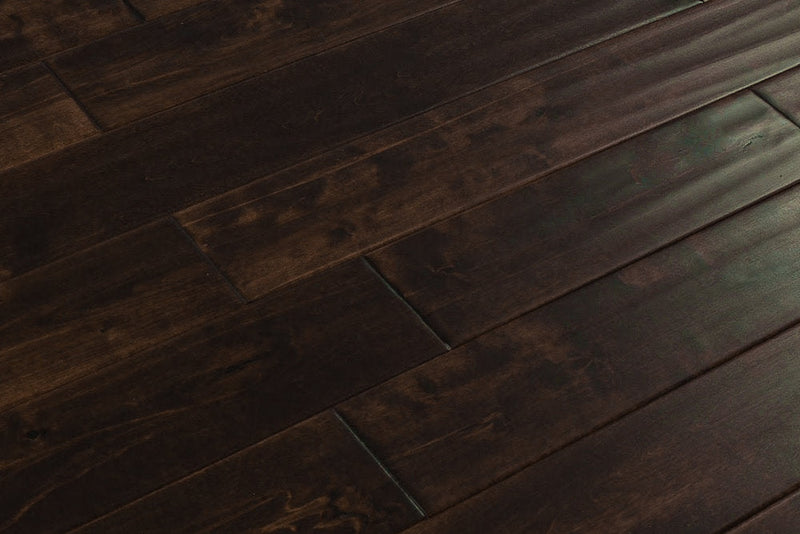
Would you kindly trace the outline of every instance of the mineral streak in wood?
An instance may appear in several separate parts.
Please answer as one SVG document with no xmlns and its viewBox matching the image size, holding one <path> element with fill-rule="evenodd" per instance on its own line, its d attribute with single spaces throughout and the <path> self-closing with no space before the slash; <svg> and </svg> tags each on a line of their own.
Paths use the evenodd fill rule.
<svg viewBox="0 0 800 534">
<path fill-rule="evenodd" d="M 652 532 L 714 533 L 800 480 L 800 464 L 796 460 L 800 414 L 797 399 L 800 394 L 800 365 L 796 356 L 800 332 L 795 329 L 680 389 L 602 431 L 563 450 L 439 516 L 405 532 L 409 534 L 463 534 L 493 532 L 511 533 Z M 787 520 L 776 533 L 794 532 L 789 512 Z M 753 531 L 761 534 L 771 532 L 765 528 Z"/>
<path fill-rule="evenodd" d="M 239 533 L 244 532 L 366 532 L 378 534 L 393 534 L 416 521 L 419 516 L 401 492 L 331 413 L 326 412 L 207 468 L 195 474 L 75 531 L 76 533 L 189 532 Z"/>
<path fill-rule="evenodd" d="M 446 508 L 672 387 L 799 319 L 800 310 L 800 188 L 794 188 L 580 289 L 341 405 L 341 411 L 429 513 Z"/>
<path fill-rule="evenodd" d="M 456 345 L 612 270 L 800 179 L 800 136 L 796 128 L 754 95 L 742 94 L 630 140 L 555 173 L 505 197 L 422 231 L 369 256 L 379 269 L 449 342 Z"/>
<path fill-rule="evenodd" d="M 252 304 L 232 314 L 206 323 L 154 349 L 134 355 L 98 373 L 8 410 L 0 418 L 0 435 L 6 437 L 0 451 L 0 524 L 15 532 L 57 532 L 96 517 L 319 412 L 344 399 L 377 384 L 442 352 L 444 348 L 397 298 L 359 261 L 323 273 Z"/>
<path fill-rule="evenodd" d="M 80 108 L 64 91 L 59 83 L 42 64 L 18 69 L 10 73 L 0 74 L 0 171 L 36 158 L 84 139 L 95 134 L 97 130 L 89 119 Z"/>
<path fill-rule="evenodd" d="M 750 1 L 716 2 L 692 9 L 522 76 L 529 86 L 513 95 L 485 105 L 453 121 L 395 145 L 364 160 L 288 190 L 264 196 L 260 181 L 213 200 L 211 209 L 201 204 L 178 215 L 206 252 L 220 264 L 249 298 L 254 298 L 297 277 L 355 255 L 522 184 L 577 159 L 675 117 L 800 61 L 786 46 L 786 40 L 800 42 L 794 21 L 800 16 L 800 3 L 771 5 Z"/>
</svg>

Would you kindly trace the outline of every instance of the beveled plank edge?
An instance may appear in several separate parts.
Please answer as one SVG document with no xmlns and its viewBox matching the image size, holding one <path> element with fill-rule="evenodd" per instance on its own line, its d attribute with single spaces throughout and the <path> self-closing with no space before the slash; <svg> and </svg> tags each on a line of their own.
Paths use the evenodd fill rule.
<svg viewBox="0 0 800 534">
<path fill-rule="evenodd" d="M 76 104 L 79 109 L 87 118 L 98 134 L 103 131 L 102 127 L 97 119 L 84 104 L 80 101 L 72 90 L 53 68 L 51 64 L 46 60 L 42 60 L 41 63 L 48 72 L 55 80 L 60 87 L 63 93 Z M 72 143 L 58 149 L 59 150 L 71 146 L 76 143 Z M 86 138 L 87 139 L 93 138 L 98 136 L 94 135 Z"/>
<path fill-rule="evenodd" d="M 781 115 L 788 121 L 800 128 L 800 118 L 795 117 L 772 98 L 772 96 L 758 86 L 753 86 L 751 89 L 754 94 L 760 98 L 774 110 Z M 760 84 L 765 82 L 760 82 Z"/>
<path fill-rule="evenodd" d="M 426 517 L 425 520 L 437 517 L 462 504 L 478 497 L 488 490 L 510 479 L 520 475 L 525 470 L 581 441 L 590 437 L 652 405 L 669 395 L 683 388 L 691 383 L 735 362 L 739 358 L 795 328 L 800 327 L 800 313 L 798 318 L 776 329 L 724 358 L 671 386 L 662 390 L 627 410 L 595 426 L 589 430 L 501 477 L 500 477 L 478 490 Z M 796 491 L 800 491 L 800 480 L 798 483 L 765 503 L 753 511 L 747 513 L 745 517 L 734 522 L 714 534 L 720 534 L 740 525 L 775 505 L 780 504 L 784 499 L 793 495 Z"/>
<path fill-rule="evenodd" d="M 752 522 L 756 522 L 765 514 L 787 502 L 800 496 L 800 480 L 798 482 L 778 495 L 762 504 L 762 505 L 751 511 L 742 517 L 719 530 L 716 534 L 731 533 L 735 533 L 741 528 L 748 526 Z"/>
</svg>

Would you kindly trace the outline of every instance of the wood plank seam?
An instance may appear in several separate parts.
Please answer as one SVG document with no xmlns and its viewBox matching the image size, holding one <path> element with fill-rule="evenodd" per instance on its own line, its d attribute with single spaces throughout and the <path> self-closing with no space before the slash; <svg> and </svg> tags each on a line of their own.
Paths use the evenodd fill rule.
<svg viewBox="0 0 800 534">
<path fill-rule="evenodd" d="M 404 496 L 422 519 L 428 517 L 427 514 L 418 502 L 406 489 L 397 478 L 371 449 L 362 438 L 340 413 L 335 408 L 331 411 L 339 421 L 353 438 L 369 456 L 381 470 L 392 482 Z"/>
<path fill-rule="evenodd" d="M 128 0 L 122 0 L 123 4 L 128 8 L 139 21 L 144 22 L 147 20 L 143 14 Z"/>
<path fill-rule="evenodd" d="M 437 511 L 432 517 L 438 516 L 460 504 L 475 498 L 487 490 L 517 475 L 524 470 L 554 455 L 620 421 L 640 410 L 655 403 L 664 397 L 732 362 L 744 354 L 792 329 L 800 325 L 800 316 L 798 318 L 785 325 L 770 332 L 711 365 L 658 392 L 632 407 L 597 425 L 548 452 L 494 480 L 489 484 L 466 496 L 460 500 Z M 792 492 L 788 491 L 786 495 L 782 494 L 776 502 Z"/>
<path fill-rule="evenodd" d="M 765 512 L 781 504 L 783 501 L 799 491 L 800 491 L 800 480 L 799 482 L 790 487 L 773 498 L 767 501 L 755 509 L 747 513 L 741 518 L 733 522 L 714 533 L 715 534 L 722 534 L 733 531 L 756 517 L 760 514 Z"/>
<path fill-rule="evenodd" d="M 95 117 L 77 97 L 74 93 L 51 66 L 47 60 L 42 60 L 41 63 L 56 80 L 68 97 L 74 101 L 79 108 L 89 120 L 98 132 L 103 132 L 103 129 Z"/>
<path fill-rule="evenodd" d="M 216 263 L 216 262 L 201 249 L 195 240 L 178 221 L 174 216 L 170 215 L 167 218 L 188 241 L 192 247 L 203 259 L 212 270 L 223 280 L 225 284 L 235 296 L 240 303 L 245 304 L 249 303 L 249 300 L 243 295 L 239 289 L 231 280 L 228 276 Z"/>
<path fill-rule="evenodd" d="M 410 302 L 406 300 L 398 289 L 389 282 L 387 278 L 383 275 L 369 258 L 362 256 L 361 259 L 366 266 L 397 299 L 416 317 L 420 324 L 424 326 L 448 351 L 452 349 L 451 345 L 436 331 L 420 313 L 419 311 L 412 306 Z"/>
<path fill-rule="evenodd" d="M 755 85 L 749 90 L 787 120 L 799 128 L 800 128 L 800 122 L 793 117 L 783 109 L 782 109 L 780 105 L 775 102 L 774 99 L 757 87 Z"/>
</svg>

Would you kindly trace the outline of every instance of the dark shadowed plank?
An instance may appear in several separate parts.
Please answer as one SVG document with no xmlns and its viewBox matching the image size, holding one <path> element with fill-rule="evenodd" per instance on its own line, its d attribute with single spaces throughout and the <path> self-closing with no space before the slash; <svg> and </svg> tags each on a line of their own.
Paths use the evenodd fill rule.
<svg viewBox="0 0 800 534">
<path fill-rule="evenodd" d="M 51 389 L 169 338 L 238 305 L 232 291 L 210 268 L 181 232 L 170 222 L 158 222 L 47 266 L 0 284 L 0 397 L 0 410 L 31 396 Z M 30 240 L 37 240 L 36 228 L 30 228 Z"/>
<path fill-rule="evenodd" d="M 231 315 L 210 322 L 167 343 L 7 411 L 0 418 L 0 435 L 5 440 L 0 447 L 0 501 L 6 505 L 0 514 L 0 522 L 19 532 L 60 531 L 98 516 L 325 409 L 331 405 L 429 359 L 444 350 L 440 343 L 361 261 L 346 264 L 275 293 Z"/>
<path fill-rule="evenodd" d="M 83 103 L 89 107 L 104 127 L 111 128 L 168 108 L 217 89 L 270 70 L 398 22 L 420 13 L 446 4 L 452 0 L 398 0 L 369 3 L 347 0 L 309 2 L 301 0 L 224 0 L 204 3 L 196 8 L 145 24 L 133 31 L 115 35 L 61 55 L 52 61 L 53 67 Z"/>
<path fill-rule="evenodd" d="M 163 16 L 174 12 L 204 3 L 212 3 L 208 0 L 130 0 L 130 3 L 148 20 Z"/>
<path fill-rule="evenodd" d="M 635 138 L 550 175 L 510 195 L 429 228 L 371 255 L 378 268 L 451 344 L 457 344 L 579 286 L 793 182 L 800 179 L 800 132 L 755 95 L 746 94 L 730 99 Z"/>
<path fill-rule="evenodd" d="M 445 508 L 656 395 L 800 318 L 800 188 L 796 187 L 538 309 L 455 350 L 351 400 L 340 409 L 430 513 Z"/>
<path fill-rule="evenodd" d="M 730 531 L 733 534 L 783 534 L 800 531 L 800 493 L 796 492 L 782 500 Z"/>
<path fill-rule="evenodd" d="M 93 141 L 0 175 L 0 254 L 5 270 L 18 273 L 150 219 L 163 211 L 176 210 L 294 163 L 344 140 L 420 110 L 430 93 L 415 89 L 418 78 L 398 78 L 396 69 L 384 74 L 372 67 L 378 50 L 369 49 L 353 61 L 362 67 L 347 82 L 374 89 L 379 96 L 361 99 L 341 98 L 350 93 L 331 91 L 328 77 L 339 68 L 332 63 L 320 69 L 304 61 L 136 123 Z M 690 9 L 608 43 L 554 63 L 467 99 L 474 106 L 486 105 L 499 93 L 527 82 L 532 87 L 514 102 L 499 103 L 494 112 L 507 115 L 512 127 L 520 122 L 541 123 L 537 134 L 519 133 L 526 145 L 505 144 L 497 150 L 511 150 L 515 156 L 494 171 L 516 184 L 538 169 L 560 165 L 689 110 L 800 61 L 792 52 L 792 39 L 800 40 L 790 19 L 800 11 L 800 6 L 766 5 L 750 0 L 716 2 Z M 497 193 L 504 185 L 486 177 L 485 161 L 476 172 L 444 182 L 448 202 L 457 204 L 459 209 L 477 200 L 469 189 L 460 190 L 461 183 Z M 453 132 L 454 154 L 467 151 L 465 164 L 475 161 L 478 150 L 469 150 L 467 134 L 484 133 L 492 118 L 481 110 L 469 119 L 475 130 L 464 127 Z M 29 223 L 59 230 L 34 250 L 17 251 L 13 240 Z M 397 195 L 429 200 L 439 218 L 447 213 L 436 197 L 401 187 Z M 330 235 L 345 237 L 342 248 L 352 241 L 336 219 Z M 456 102 L 446 110 L 435 110 L 428 118 L 464 109 L 465 102 Z M 465 85 L 447 82 L 434 87 L 435 94 Z M 49 217 L 31 216 L 32 206 L 45 206 Z M 416 97 L 406 99 L 398 87 L 384 85 L 398 83 Z M 291 106 L 279 95 L 290 93 L 299 105 Z M 535 153 L 535 147 L 552 148 L 547 158 Z M 425 211 L 413 214 L 420 225 L 425 224 Z M 626 98 L 619 99 L 619 86 L 631 89 Z M 392 223 L 408 231 L 408 222 L 399 219 Z M 324 121 L 318 111 L 336 109 Z M 277 280 L 264 280 L 259 294 Z M 297 259 L 319 265 L 321 258 Z M 311 86 L 298 82 L 300 70 Z M 307 60 L 327 61 L 326 53 Z M 439 132 L 427 137 L 435 146 Z M 308 77 L 309 68 L 321 76 Z M 343 249 L 333 253 L 339 262 Z M 380 208 L 389 218 L 391 211 Z"/>
<path fill-rule="evenodd" d="M 62 50 L 89 42 L 138 23 L 137 19 L 121 0 L 52 0 L 42 1 L 20 0 L 5 0 L 0 3 L 0 72 L 4 71 Z"/>
<path fill-rule="evenodd" d="M 716 532 L 800 481 L 800 464 L 797 460 L 797 437 L 800 430 L 800 365 L 796 356 L 800 333 L 797 329 L 744 355 L 611 426 L 559 452 L 407 533 L 462 534 L 492 532 L 508 533 L 649 532 L 702 534 Z M 795 527 L 776 532 L 796 532 Z M 764 533 L 771 531 L 759 529 L 753 532 Z"/>
<path fill-rule="evenodd" d="M 224 460 L 76 531 L 81 533 L 182 532 L 212 532 L 216 533 L 269 532 L 394 533 L 415 522 L 419 516 L 401 492 L 331 412 L 326 412 Z"/>
<path fill-rule="evenodd" d="M 800 69 L 794 69 L 784 74 L 771 79 L 757 86 L 756 91 L 772 104 L 792 119 L 795 123 L 800 125 Z"/>
<path fill-rule="evenodd" d="M 258 296 L 299 276 L 359 253 L 494 196 L 585 155 L 651 127 L 799 61 L 785 46 L 786 40 L 800 39 L 793 22 L 800 16 L 800 2 L 769 4 L 744 1 L 716 2 L 695 8 L 523 76 L 530 87 L 356 163 L 288 190 L 264 195 L 264 179 L 213 201 L 211 207 L 200 204 L 178 215 L 180 220 L 250 298 Z"/>
<path fill-rule="evenodd" d="M 74 101 L 66 94 L 60 84 L 43 65 L 39 64 L 0 75 L 0 171 L 74 143 L 92 135 L 97 131 L 90 120 Z"/>
</svg>

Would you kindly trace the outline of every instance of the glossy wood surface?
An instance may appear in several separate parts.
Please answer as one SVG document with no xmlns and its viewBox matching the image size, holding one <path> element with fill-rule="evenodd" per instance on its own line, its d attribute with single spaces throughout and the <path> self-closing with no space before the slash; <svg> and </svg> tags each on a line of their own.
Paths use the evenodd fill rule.
<svg viewBox="0 0 800 534">
<path fill-rule="evenodd" d="M 0 0 L 0 532 L 27 534 L 74 532 L 243 532 L 359 534 L 610 532 L 720 533 L 793 532 L 797 527 L 800 310 L 800 0 L 377 0 L 373 2 L 270 0 Z"/>
<path fill-rule="evenodd" d="M 0 502 L 13 503 L 21 515 L 0 515 L 0 522 L 16 532 L 57 531 L 83 523 L 299 422 L 348 397 L 437 355 L 445 349 L 396 296 L 361 262 L 354 262 L 313 278 L 256 303 L 202 325 L 140 354 L 132 355 L 95 374 L 7 410 L 0 417 L 0 432 L 7 438 L 0 452 L 0 464 L 5 466 Z M 131 472 L 139 475 L 122 486 L 115 481 Z"/>
</svg>

